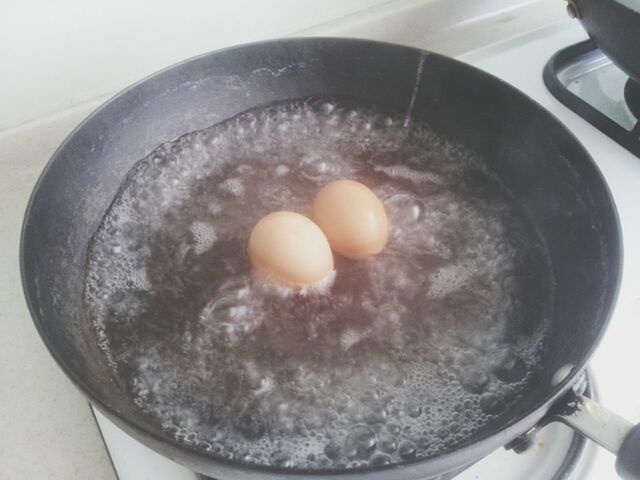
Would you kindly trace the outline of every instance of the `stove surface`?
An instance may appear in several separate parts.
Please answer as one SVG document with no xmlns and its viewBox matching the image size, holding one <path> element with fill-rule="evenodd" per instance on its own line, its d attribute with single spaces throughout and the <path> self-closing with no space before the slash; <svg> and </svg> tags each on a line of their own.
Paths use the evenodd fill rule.
<svg viewBox="0 0 640 480">
<path fill-rule="evenodd" d="M 542 73 L 547 60 L 557 51 L 586 39 L 586 35 L 577 22 L 567 20 L 551 26 L 462 55 L 459 58 L 501 78 L 517 87 L 557 116 L 578 138 L 591 154 L 606 179 L 617 205 L 622 226 L 625 256 L 623 277 L 617 304 L 608 331 L 589 365 L 598 388 L 598 399 L 605 406 L 633 422 L 640 421 L 640 386 L 637 381 L 624 381 L 630 366 L 640 361 L 637 343 L 640 333 L 640 291 L 637 287 L 640 283 L 640 211 L 637 207 L 637 190 L 640 183 L 640 159 L 613 141 L 563 105 L 548 91 L 543 82 Z M 467 480 L 521 479 L 548 480 L 555 478 L 590 480 L 615 479 L 614 456 L 588 442 L 579 466 L 571 472 L 555 476 L 574 437 L 572 432 L 562 425 L 552 424 L 541 431 L 533 448 L 521 455 L 503 450 L 496 451 L 456 478 Z M 95 413 L 116 469 L 121 480 L 195 480 L 196 475 L 147 449 L 119 430 L 98 413 Z"/>
</svg>

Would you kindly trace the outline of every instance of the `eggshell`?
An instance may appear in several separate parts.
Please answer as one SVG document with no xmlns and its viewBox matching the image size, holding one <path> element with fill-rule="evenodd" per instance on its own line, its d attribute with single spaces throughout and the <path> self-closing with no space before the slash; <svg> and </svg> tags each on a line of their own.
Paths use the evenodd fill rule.
<svg viewBox="0 0 640 480">
<path fill-rule="evenodd" d="M 345 179 L 332 182 L 323 187 L 314 200 L 312 211 L 312 217 L 325 234 L 333 250 L 347 257 L 356 259 L 378 254 L 384 247 L 388 238 L 389 225 L 387 216 L 383 203 L 371 190 L 360 182 Z"/>
<path fill-rule="evenodd" d="M 287 211 L 273 212 L 264 217 L 256 224 L 251 233 L 248 246 L 248 251 L 252 264 L 255 269 L 275 283 L 282 286 L 295 289 L 301 289 L 319 283 L 333 272 L 334 265 L 332 252 L 328 241 L 321 229 L 310 219 L 300 214 Z"/>
</svg>

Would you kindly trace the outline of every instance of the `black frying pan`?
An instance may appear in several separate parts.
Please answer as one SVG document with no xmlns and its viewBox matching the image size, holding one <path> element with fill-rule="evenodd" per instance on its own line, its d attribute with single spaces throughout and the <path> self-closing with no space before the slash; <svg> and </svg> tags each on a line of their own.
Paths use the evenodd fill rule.
<svg viewBox="0 0 640 480">
<path fill-rule="evenodd" d="M 606 54 L 614 62 L 639 84 L 640 82 L 640 53 L 638 47 L 640 43 L 640 1 L 636 0 L 568 0 L 568 11 L 571 16 L 578 18 L 589 35 Z"/>
<path fill-rule="evenodd" d="M 137 84 L 106 103 L 75 130 L 53 156 L 37 184 L 25 216 L 21 248 L 23 287 L 34 322 L 54 358 L 94 405 L 125 431 L 155 450 L 199 472 L 219 478 L 308 478 L 320 475 L 331 478 L 414 479 L 458 472 L 487 454 L 554 418 L 572 424 L 619 454 L 618 469 L 630 478 L 640 478 L 636 452 L 640 452 L 640 427 L 613 421 L 602 426 L 616 433 L 608 437 L 587 428 L 582 400 L 571 393 L 605 328 L 615 300 L 621 269 L 621 240 L 616 211 L 605 182 L 586 151 L 563 125 L 523 94 L 490 75 L 446 57 L 396 45 L 357 40 L 316 38 L 282 40 L 253 44 L 200 56 L 172 67 Z M 220 459 L 214 454 L 178 443 L 138 410 L 112 379 L 95 339 L 91 323 L 84 317 L 82 294 L 87 245 L 128 170 L 157 145 L 231 117 L 253 107 L 287 99 L 326 95 L 351 98 L 404 111 L 413 103 L 413 116 L 477 151 L 528 212 L 547 245 L 556 282 L 555 302 L 540 378 L 516 404 L 475 437 L 442 456 L 402 464 L 355 470 L 310 471 L 260 466 Z M 420 58 L 424 57 L 424 68 L 418 72 Z"/>
</svg>

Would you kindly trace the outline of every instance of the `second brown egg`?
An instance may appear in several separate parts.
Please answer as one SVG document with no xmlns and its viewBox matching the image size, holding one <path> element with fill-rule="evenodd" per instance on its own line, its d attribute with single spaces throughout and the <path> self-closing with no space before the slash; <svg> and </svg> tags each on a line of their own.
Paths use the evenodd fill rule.
<svg viewBox="0 0 640 480">
<path fill-rule="evenodd" d="M 380 199 L 365 185 L 356 181 L 344 179 L 332 182 L 323 187 L 314 200 L 312 211 L 312 218 L 323 231 L 334 251 L 344 256 L 355 259 L 377 254 L 383 249 L 387 241 L 389 227 L 388 220 L 384 206 Z"/>
</svg>

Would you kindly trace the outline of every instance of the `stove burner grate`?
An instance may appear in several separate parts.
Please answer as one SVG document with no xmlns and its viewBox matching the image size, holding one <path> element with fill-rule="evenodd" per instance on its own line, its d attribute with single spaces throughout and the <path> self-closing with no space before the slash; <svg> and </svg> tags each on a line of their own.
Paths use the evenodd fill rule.
<svg viewBox="0 0 640 480">
<path fill-rule="evenodd" d="M 587 40 L 563 49 L 554 54 L 546 64 L 543 73 L 544 83 L 553 96 L 574 112 L 635 155 L 640 157 L 640 85 L 631 80 L 602 53 L 592 40 Z"/>
</svg>

